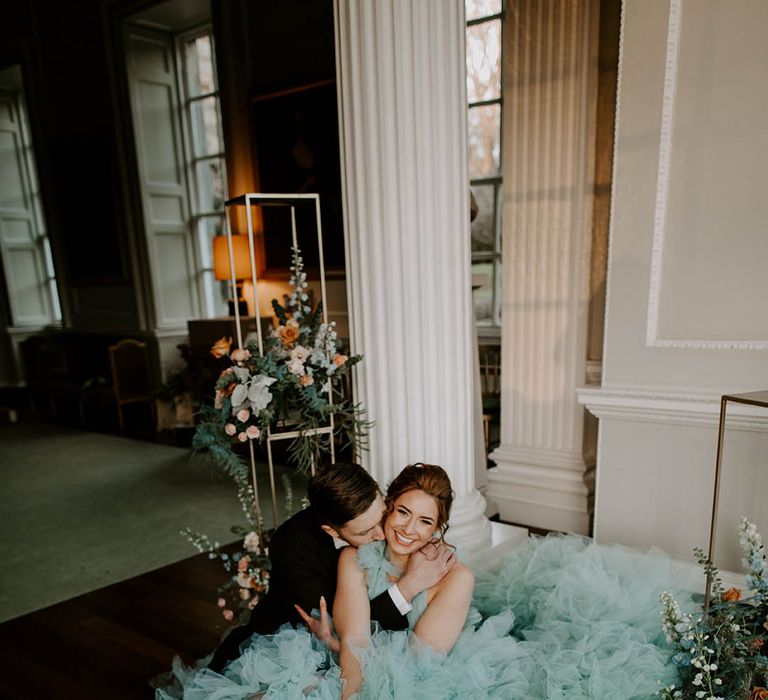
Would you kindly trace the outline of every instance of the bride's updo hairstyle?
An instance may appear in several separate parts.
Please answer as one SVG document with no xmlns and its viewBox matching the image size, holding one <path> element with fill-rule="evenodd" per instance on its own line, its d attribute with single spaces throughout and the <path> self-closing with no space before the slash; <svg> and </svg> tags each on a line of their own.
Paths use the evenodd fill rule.
<svg viewBox="0 0 768 700">
<path fill-rule="evenodd" d="M 390 482 L 385 499 L 388 513 L 392 511 L 394 503 L 402 494 L 412 490 L 420 490 L 433 497 L 436 501 L 438 514 L 436 527 L 440 532 L 440 539 L 442 540 L 448 528 L 448 522 L 454 495 L 448 475 L 443 468 L 437 465 L 418 463 L 407 466 Z"/>
</svg>

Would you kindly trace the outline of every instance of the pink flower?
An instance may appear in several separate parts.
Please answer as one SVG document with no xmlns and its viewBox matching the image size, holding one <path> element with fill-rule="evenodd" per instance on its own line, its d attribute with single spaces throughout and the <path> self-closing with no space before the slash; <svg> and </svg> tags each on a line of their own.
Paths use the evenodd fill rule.
<svg viewBox="0 0 768 700">
<path fill-rule="evenodd" d="M 246 433 L 244 432 L 240 432 L 237 437 L 239 441 L 244 442 L 248 439 Z"/>
<path fill-rule="evenodd" d="M 229 622 L 230 622 L 234 619 L 234 614 L 232 610 L 228 609 L 224 609 L 222 613 L 225 619 Z"/>
<path fill-rule="evenodd" d="M 259 554 L 261 550 L 259 537 L 257 533 L 251 530 L 244 538 L 243 545 L 246 550 L 254 553 Z"/>
<path fill-rule="evenodd" d="M 252 425 L 247 428 L 245 432 L 247 437 L 252 440 L 258 438 L 260 434 L 260 431 L 258 427 L 254 425 Z"/>
<path fill-rule="evenodd" d="M 223 608 L 226 606 L 226 600 L 223 598 L 219 598 L 217 602 L 218 607 Z"/>
<path fill-rule="evenodd" d="M 247 572 L 250 562 L 250 556 L 244 556 L 239 560 L 238 565 L 238 572 Z"/>
<path fill-rule="evenodd" d="M 231 437 L 235 435 L 237 431 L 237 429 L 234 424 L 230 423 L 228 423 L 224 426 L 224 430 L 227 435 Z"/>
<path fill-rule="evenodd" d="M 236 416 L 237 420 L 244 423 L 247 422 L 250 417 L 250 411 L 246 408 L 239 410 Z"/>
<path fill-rule="evenodd" d="M 239 363 L 244 362 L 251 357 L 251 353 L 247 349 L 243 348 L 238 348 L 230 353 L 231 358 L 234 362 Z"/>
<path fill-rule="evenodd" d="M 314 383 L 314 379 L 312 375 L 306 374 L 299 377 L 298 380 L 299 384 L 304 387 L 310 386 Z"/>
</svg>

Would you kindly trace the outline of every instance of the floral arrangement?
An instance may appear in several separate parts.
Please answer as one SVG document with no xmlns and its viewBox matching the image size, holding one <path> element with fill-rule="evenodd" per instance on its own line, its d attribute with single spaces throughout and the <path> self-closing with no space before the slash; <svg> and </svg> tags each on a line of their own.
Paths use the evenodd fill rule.
<svg viewBox="0 0 768 700">
<path fill-rule="evenodd" d="M 193 447 L 210 449 L 214 459 L 228 471 L 237 470 L 231 443 L 263 440 L 268 428 L 289 428 L 299 433 L 299 437 L 290 443 L 288 457 L 305 471 L 331 449 L 328 435 L 312 434 L 313 429 L 327 426 L 332 415 L 335 420 L 334 438 L 357 449 L 366 449 L 368 433 L 373 423 L 366 420 L 363 408 L 345 398 L 341 390 L 343 377 L 363 358 L 359 355 L 349 356 L 341 352 L 334 322 L 323 324 L 321 303 L 313 310 L 309 304 L 308 285 L 300 250 L 293 247 L 290 284 L 293 289 L 284 306 L 273 300 L 275 326 L 265 343 L 264 354 L 260 356 L 256 342 L 230 351 L 231 339 L 221 338 L 210 351 L 216 357 L 229 357 L 231 365 L 222 371 L 216 383 L 214 406 L 204 413 L 204 421 L 198 426 Z"/>
<path fill-rule="evenodd" d="M 748 568 L 747 586 L 751 595 L 743 599 L 741 590 L 733 587 L 725 591 L 718 571 L 700 548 L 694 550 L 697 560 L 712 581 L 712 599 L 709 609 L 699 614 L 683 613 L 673 596 L 667 592 L 661 593 L 663 627 L 668 642 L 673 645 L 675 652 L 672 659 L 678 670 L 681 683 L 680 688 L 674 685 L 663 688 L 659 693 L 666 700 L 679 698 L 683 700 L 695 699 L 718 700 L 741 698 L 752 700 L 768 700 L 768 659 L 762 651 L 768 634 L 768 565 L 762 540 L 754 524 L 742 518 L 740 529 L 740 543 L 743 557 L 742 562 Z"/>
<path fill-rule="evenodd" d="M 224 550 L 219 542 L 212 542 L 208 536 L 187 527 L 181 532 L 199 552 L 208 554 L 209 559 L 219 559 L 230 576 L 218 590 L 218 599 L 217 604 L 227 622 L 236 622 L 243 624 L 247 622 L 248 614 L 268 591 L 270 574 L 269 545 L 270 533 L 264 530 L 260 512 L 257 508 L 252 487 L 246 483 L 238 487 L 238 497 L 246 519 L 246 527 L 233 526 L 230 531 L 243 538 L 239 549 L 231 554 Z M 283 483 L 285 491 L 285 510 L 287 517 L 293 512 L 293 493 L 290 480 L 283 474 Z"/>
<path fill-rule="evenodd" d="M 218 604 L 226 621 L 243 620 L 268 590 L 270 565 L 268 551 L 271 532 L 264 530 L 260 508 L 252 485 L 250 468 L 238 453 L 236 446 L 264 441 L 269 430 L 290 430 L 297 434 L 288 447 L 288 459 L 305 472 L 330 450 L 330 440 L 340 442 L 338 450 L 350 445 L 358 450 L 367 449 L 368 433 L 373 424 L 365 418 L 365 410 L 345 397 L 342 390 L 343 378 L 363 358 L 342 353 L 334 323 L 322 323 L 322 304 L 312 309 L 300 249 L 293 247 L 290 284 L 293 290 L 282 305 L 273 299 L 274 325 L 261 354 L 255 341 L 232 351 L 232 338 L 222 338 L 210 349 L 214 359 L 230 362 L 220 373 L 216 383 L 212 406 L 205 406 L 192 443 L 194 450 L 206 449 L 215 463 L 234 480 L 247 525 L 231 527 L 232 532 L 243 539 L 239 550 L 233 553 L 205 535 L 188 528 L 181 532 L 201 552 L 207 552 L 210 559 L 219 559 L 230 576 L 219 590 Z M 289 480 L 284 476 L 287 515 L 292 511 L 293 498 Z M 328 426 L 332 415 L 334 419 L 334 434 L 316 434 L 315 429 Z"/>
</svg>

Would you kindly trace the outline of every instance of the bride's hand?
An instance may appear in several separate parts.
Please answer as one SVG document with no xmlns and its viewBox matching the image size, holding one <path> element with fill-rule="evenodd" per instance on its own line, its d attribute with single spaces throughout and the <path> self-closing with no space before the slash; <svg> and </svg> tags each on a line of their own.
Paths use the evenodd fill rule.
<svg viewBox="0 0 768 700">
<path fill-rule="evenodd" d="M 338 653 L 340 648 L 339 640 L 334 636 L 327 610 L 327 605 L 324 596 L 321 596 L 319 604 L 320 615 L 319 619 L 308 615 L 298 604 L 293 605 L 307 626 L 309 630 L 316 638 L 322 642 L 334 653 Z"/>
</svg>

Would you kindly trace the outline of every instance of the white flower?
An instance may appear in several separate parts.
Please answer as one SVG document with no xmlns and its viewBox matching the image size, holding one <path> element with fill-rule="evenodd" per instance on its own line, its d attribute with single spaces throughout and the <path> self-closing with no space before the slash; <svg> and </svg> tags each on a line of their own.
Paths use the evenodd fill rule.
<svg viewBox="0 0 768 700">
<path fill-rule="evenodd" d="M 297 359 L 292 359 L 288 364 L 288 368 L 289 372 L 296 375 L 300 375 L 304 373 L 304 364 L 301 360 Z"/>
<path fill-rule="evenodd" d="M 309 354 L 309 350 L 301 345 L 296 345 L 290 352 L 289 354 L 291 361 L 299 360 L 302 364 L 307 358 Z"/>
<path fill-rule="evenodd" d="M 248 390 L 247 385 L 243 384 L 238 384 L 233 391 L 231 397 L 231 401 L 233 409 L 232 412 L 234 416 L 240 409 L 241 405 L 246 401 Z"/>
<path fill-rule="evenodd" d="M 243 543 L 244 548 L 248 551 L 257 555 L 261 553 L 260 541 L 259 537 L 257 533 L 252 531 L 245 536 Z"/>
<path fill-rule="evenodd" d="M 257 375 L 252 379 L 247 396 L 255 412 L 257 413 L 266 408 L 272 400 L 272 395 L 268 388 L 271 385 L 277 380 L 273 378 L 263 375 Z"/>
</svg>

